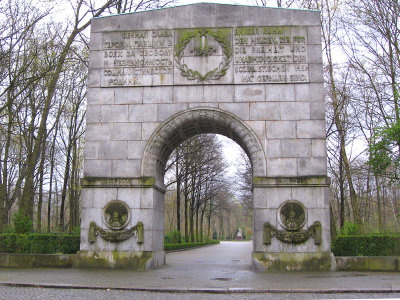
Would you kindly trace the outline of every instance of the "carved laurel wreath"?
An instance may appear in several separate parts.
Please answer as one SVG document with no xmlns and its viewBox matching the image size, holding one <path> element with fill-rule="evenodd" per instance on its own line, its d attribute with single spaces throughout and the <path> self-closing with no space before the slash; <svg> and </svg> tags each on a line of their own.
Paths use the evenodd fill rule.
<svg viewBox="0 0 400 300">
<path fill-rule="evenodd" d="M 89 227 L 88 240 L 91 244 L 96 242 L 96 238 L 99 234 L 104 240 L 111 242 L 115 242 L 115 243 L 123 241 L 129 238 L 134 234 L 137 238 L 137 243 L 140 244 L 144 242 L 144 238 L 143 223 L 139 221 L 135 227 L 134 225 L 131 229 L 123 230 L 107 230 L 103 229 L 97 225 L 93 220 Z"/>
<path fill-rule="evenodd" d="M 294 244 L 301 243 L 308 240 L 310 237 L 314 237 L 314 243 L 317 245 L 321 244 L 321 235 L 322 233 L 321 224 L 319 221 L 315 221 L 309 228 L 305 230 L 290 231 L 286 230 L 278 230 L 268 222 L 264 223 L 263 239 L 263 243 L 267 245 L 271 244 L 271 238 L 274 236 L 281 241 L 285 243 L 292 243 Z"/>
<path fill-rule="evenodd" d="M 180 74 L 185 77 L 189 80 L 197 80 L 197 82 L 207 81 L 214 80 L 218 80 L 225 75 L 231 61 L 232 57 L 232 50 L 228 38 L 220 31 L 215 32 L 211 30 L 202 30 L 200 31 L 193 31 L 184 33 L 180 38 L 177 43 L 175 47 L 175 57 L 176 67 L 180 70 Z M 182 61 L 184 50 L 187 44 L 198 35 L 208 35 L 214 38 L 218 42 L 222 49 L 224 55 L 222 61 L 218 67 L 208 72 L 204 75 L 197 71 L 191 69 Z"/>
</svg>

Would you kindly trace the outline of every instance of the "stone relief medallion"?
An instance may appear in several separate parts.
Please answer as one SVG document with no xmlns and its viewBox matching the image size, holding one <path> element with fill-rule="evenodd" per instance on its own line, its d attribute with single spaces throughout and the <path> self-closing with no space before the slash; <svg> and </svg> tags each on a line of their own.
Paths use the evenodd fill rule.
<svg viewBox="0 0 400 300">
<path fill-rule="evenodd" d="M 230 40 L 227 31 L 222 29 L 214 31 L 210 29 L 197 29 L 195 30 L 187 31 L 182 34 L 178 40 L 175 47 L 175 58 L 176 66 L 182 76 L 189 80 L 197 80 L 197 82 L 201 82 L 214 80 L 218 80 L 225 75 L 230 65 L 232 57 L 232 49 Z M 209 57 L 221 57 L 222 59 L 216 64 L 209 66 Z M 203 72 L 198 70 L 198 67 L 206 65 L 207 71 Z M 200 58 L 200 60 L 190 61 L 190 58 Z"/>
<path fill-rule="evenodd" d="M 301 203 L 297 201 L 292 200 L 287 202 L 283 203 L 278 212 L 278 219 L 281 225 L 286 229 L 290 231 L 295 231 L 300 229 L 304 226 L 306 219 L 306 212 L 304 207 Z"/>
<path fill-rule="evenodd" d="M 130 218 L 130 211 L 128 205 L 124 202 L 116 200 L 113 200 L 106 204 L 106 205 L 103 210 L 103 215 L 104 221 L 107 226 L 108 227 L 113 230 L 119 230 L 125 227 L 126 227 L 129 222 Z"/>
</svg>

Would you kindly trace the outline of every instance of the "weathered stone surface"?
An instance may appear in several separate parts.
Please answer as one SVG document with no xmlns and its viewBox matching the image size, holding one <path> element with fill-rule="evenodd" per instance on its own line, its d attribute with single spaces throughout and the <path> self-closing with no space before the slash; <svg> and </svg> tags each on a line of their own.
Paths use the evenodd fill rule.
<svg viewBox="0 0 400 300">
<path fill-rule="evenodd" d="M 111 173 L 112 177 L 139 177 L 140 175 L 140 160 L 129 159 L 125 159 L 119 160 L 114 159 L 113 161 L 112 159 L 112 169 Z"/>
<path fill-rule="evenodd" d="M 184 86 L 175 86 L 173 92 L 173 96 L 174 102 L 186 102 L 184 103 L 191 102 L 204 102 L 204 91 L 203 86 L 190 86 L 192 87 Z"/>
<path fill-rule="evenodd" d="M 142 136 L 142 124 L 140 123 L 114 123 L 113 127 L 112 140 L 117 141 L 134 141 L 141 140 Z"/>
<path fill-rule="evenodd" d="M 142 87 L 121 87 L 117 89 L 105 89 L 108 90 L 115 91 L 115 104 L 139 104 L 143 102 L 143 98 L 144 88 Z"/>
<path fill-rule="evenodd" d="M 113 104 L 114 102 L 114 90 L 112 89 L 92 88 L 91 87 L 88 91 L 87 99 L 88 105 L 96 105 L 109 104 Z"/>
<path fill-rule="evenodd" d="M 118 269 L 145 270 L 150 268 L 147 267 L 153 256 L 152 252 L 137 251 L 137 252 L 129 251 L 131 252 L 109 251 L 82 251 L 82 250 L 77 253 L 73 266 L 77 268 L 95 268 Z M 156 268 L 152 263 L 150 269 Z"/>
<path fill-rule="evenodd" d="M 97 142 L 90 142 L 86 141 L 85 143 L 84 154 L 85 158 L 88 159 L 98 159 L 99 157 L 99 143 Z"/>
<path fill-rule="evenodd" d="M 318 64 L 312 63 L 314 64 L 309 64 L 309 81 L 312 83 L 323 83 L 323 73 L 322 64 Z"/>
<path fill-rule="evenodd" d="M 331 258 L 332 259 L 330 252 L 318 252 L 312 253 L 308 252 L 286 253 L 262 253 L 253 252 L 253 268 L 257 271 L 330 271 L 332 264 Z"/>
<path fill-rule="evenodd" d="M 268 222 L 274 226 L 277 226 L 277 209 L 273 209 L 269 208 L 268 209 L 264 208 L 256 208 L 258 209 L 254 209 L 254 216 L 253 214 L 254 220 L 254 230 L 261 231 L 263 230 L 265 221 L 266 222 Z"/>
<path fill-rule="evenodd" d="M 90 177 L 94 176 L 107 177 L 111 177 L 111 160 L 106 160 L 92 159 L 94 160 L 89 159 L 85 159 L 84 168 L 84 176 Z"/>
<path fill-rule="evenodd" d="M 263 103 L 256 102 L 254 103 L 250 103 L 250 120 L 280 120 L 281 115 L 280 114 L 279 102 Z"/>
<path fill-rule="evenodd" d="M 158 104 L 158 114 L 157 121 L 162 122 L 164 121 L 175 114 L 188 108 L 188 104 L 184 103 L 180 103 L 176 104 Z"/>
<path fill-rule="evenodd" d="M 281 142 L 281 157 L 311 157 L 311 141 L 308 139 L 282 139 Z"/>
<path fill-rule="evenodd" d="M 144 150 L 146 145 L 146 142 L 144 141 L 130 141 L 128 144 L 128 159 L 141 159 L 143 155 Z"/>
<path fill-rule="evenodd" d="M 400 260 L 400 257 L 395 257 L 391 256 L 383 257 L 384 256 L 378 257 L 373 256 L 369 257 L 365 257 L 359 256 L 361 257 L 335 257 L 337 267 L 336 268 L 337 271 L 355 271 L 366 272 L 370 271 L 375 272 L 399 272 L 398 264 Z"/>
<path fill-rule="evenodd" d="M 265 86 L 266 92 L 265 91 L 266 97 L 266 101 L 294 101 L 295 99 L 295 84 L 278 84 L 274 85 L 270 84 Z"/>
<path fill-rule="evenodd" d="M 267 137 L 269 139 L 279 139 L 296 138 L 296 122 L 294 121 L 266 121 L 266 125 Z"/>
<path fill-rule="evenodd" d="M 113 126 L 112 124 L 87 124 L 86 129 L 86 141 L 110 141 L 112 136 Z"/>
<path fill-rule="evenodd" d="M 270 158 L 272 159 L 267 159 L 267 176 L 275 177 L 286 176 L 296 176 L 298 175 L 297 166 L 297 160 L 294 158 Z"/>
<path fill-rule="evenodd" d="M 261 85 L 239 85 L 234 87 L 234 100 L 238 102 L 242 102 L 247 101 L 254 102 L 265 101 L 265 87 Z"/>
<path fill-rule="evenodd" d="M 223 86 L 210 86 L 208 85 L 203 87 L 204 95 L 204 102 L 233 102 L 234 100 L 234 89 L 230 86 L 229 85 Z M 238 102 L 242 102 L 244 101 L 240 101 Z"/>
<path fill-rule="evenodd" d="M 158 106 L 156 105 L 147 104 L 145 105 L 129 105 L 129 122 L 143 122 L 147 121 L 148 122 L 157 121 L 157 112 Z"/>
<path fill-rule="evenodd" d="M 281 120 L 305 120 L 310 119 L 310 103 L 304 102 L 289 102 L 285 103 L 281 102 L 280 105 L 280 110 Z"/>
<path fill-rule="evenodd" d="M 281 140 L 279 139 L 267 139 L 265 143 L 265 146 L 266 158 L 280 158 L 281 156 Z"/>
<path fill-rule="evenodd" d="M 143 103 L 172 103 L 173 99 L 173 87 L 153 87 L 147 88 L 146 86 L 143 91 Z"/>
<path fill-rule="evenodd" d="M 315 157 L 327 157 L 326 140 L 324 139 L 313 139 L 312 142 L 312 156 Z"/>
<path fill-rule="evenodd" d="M 319 26 L 308 26 L 307 29 L 308 44 L 316 44 L 320 45 L 321 43 L 321 27 Z"/>
<path fill-rule="evenodd" d="M 101 83 L 101 70 L 99 69 L 91 69 L 90 71 L 89 69 L 88 80 L 88 87 L 93 88 L 99 87 L 101 86 L 100 81 Z"/>
<path fill-rule="evenodd" d="M 299 158 L 297 162 L 298 174 L 300 176 L 324 175 L 326 175 L 327 171 L 327 165 L 326 158 L 320 158 L 318 157 L 316 158 L 307 159 L 303 158 Z"/>
<path fill-rule="evenodd" d="M 266 138 L 266 126 L 265 121 L 246 121 L 245 123 L 250 126 L 252 130 L 256 133 L 260 140 L 262 140 Z"/>
<path fill-rule="evenodd" d="M 302 139 L 307 138 L 311 138 L 315 139 L 317 138 L 321 139 L 326 137 L 325 126 L 325 121 L 323 120 L 299 120 L 301 121 L 297 121 L 297 137 Z"/>
<path fill-rule="evenodd" d="M 118 190 L 115 188 L 95 188 L 97 189 L 93 189 L 93 206 L 94 208 L 103 209 L 107 203 L 113 200 L 117 200 Z M 97 220 L 92 220 L 95 221 L 99 221 Z"/>
<path fill-rule="evenodd" d="M 317 63 L 321 64 L 323 62 L 322 59 L 322 54 L 321 45 L 317 44 L 319 45 L 308 45 L 308 49 L 309 61 L 311 63 Z"/>
<path fill-rule="evenodd" d="M 101 50 L 102 48 L 102 33 L 96 33 L 92 32 L 90 35 L 90 37 L 89 50 L 93 51 L 97 50 Z"/>
<path fill-rule="evenodd" d="M 88 106 L 86 117 L 86 121 L 88 124 L 91 123 L 97 123 L 101 122 L 101 106 L 99 105 L 92 105 Z"/>
<path fill-rule="evenodd" d="M 249 120 L 249 104 L 247 103 L 221 103 L 220 105 L 219 103 L 219 108 L 224 110 L 230 112 L 239 117 L 243 120 Z"/>
<path fill-rule="evenodd" d="M 101 122 L 127 122 L 128 120 L 128 106 L 126 105 L 102 105 L 101 108 Z"/>
<path fill-rule="evenodd" d="M 98 153 L 99 159 L 127 159 L 128 157 L 128 142 L 126 141 L 111 141 L 107 142 L 103 142 L 99 144 L 99 148 Z"/>
<path fill-rule="evenodd" d="M 119 188 L 121 189 L 117 189 L 117 193 L 116 200 L 118 200 L 123 201 L 127 203 L 131 209 L 138 209 L 140 208 L 141 198 L 141 193 L 140 189 L 134 188 Z M 134 220 L 132 219 L 135 224 L 139 221 L 142 221 L 140 220 Z M 131 226 L 133 226 L 132 223 Z"/>
<path fill-rule="evenodd" d="M 311 116 L 311 120 L 324 120 L 325 122 L 325 103 L 320 101 L 319 102 L 315 102 L 311 103 L 310 112 Z"/>
<path fill-rule="evenodd" d="M 155 130 L 160 124 L 159 122 L 143 122 L 142 125 L 142 139 L 144 140 L 148 140 Z"/>
<path fill-rule="evenodd" d="M 298 101 L 314 101 L 326 103 L 322 100 L 324 100 L 324 88 L 322 83 L 310 83 L 308 84 L 298 84 L 294 86 L 295 90 L 295 100 Z"/>
</svg>

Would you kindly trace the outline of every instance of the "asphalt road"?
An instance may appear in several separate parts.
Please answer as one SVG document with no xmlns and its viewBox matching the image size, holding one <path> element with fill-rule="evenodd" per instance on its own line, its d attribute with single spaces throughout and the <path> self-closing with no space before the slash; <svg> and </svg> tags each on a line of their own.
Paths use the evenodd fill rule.
<svg viewBox="0 0 400 300">
<path fill-rule="evenodd" d="M 399 298 L 400 294 L 310 294 L 291 294 L 287 293 L 271 294 L 264 293 L 260 294 L 252 294 L 248 293 L 238 294 L 218 294 L 196 293 L 162 293 L 148 292 L 126 291 L 111 290 L 75 289 L 34 288 L 15 287 L 0 287 L 0 299 L 15 300 L 41 300 L 45 299 L 66 300 L 99 300 L 103 299 L 112 300 L 138 299 L 143 300 L 177 300 L 181 299 L 190 300 L 198 299 L 211 300 L 224 300 L 263 299 L 285 300 L 300 299 L 388 299 Z"/>
</svg>

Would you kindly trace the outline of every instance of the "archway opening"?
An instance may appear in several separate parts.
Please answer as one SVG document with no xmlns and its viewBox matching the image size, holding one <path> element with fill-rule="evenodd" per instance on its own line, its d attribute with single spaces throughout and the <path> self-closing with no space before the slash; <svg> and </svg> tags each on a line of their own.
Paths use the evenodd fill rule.
<svg viewBox="0 0 400 300">
<path fill-rule="evenodd" d="M 223 136 L 235 142 L 247 158 L 248 169 L 247 188 L 251 192 L 251 181 L 254 176 L 265 176 L 266 165 L 263 148 L 257 136 L 245 123 L 235 116 L 227 112 L 215 109 L 192 109 L 175 115 L 163 123 L 153 134 L 146 146 L 142 163 L 142 175 L 146 177 L 155 177 L 157 186 L 167 191 L 166 196 L 168 201 L 169 194 L 168 187 L 175 184 L 163 179 L 168 178 L 168 170 L 181 175 L 187 172 L 186 182 L 182 176 L 180 184 L 175 186 L 176 199 L 181 198 L 172 211 L 176 211 L 175 218 L 179 214 L 185 214 L 175 224 L 175 229 L 164 227 L 163 238 L 166 232 L 170 243 L 189 242 L 198 242 L 214 238 L 223 240 L 228 239 L 235 240 L 239 238 L 250 239 L 253 233 L 252 216 L 247 215 L 247 220 L 243 223 L 243 203 L 238 198 L 237 191 L 232 190 L 233 184 L 228 182 L 233 179 L 224 178 L 229 167 L 227 162 L 225 167 L 221 166 L 221 160 L 224 160 L 221 147 L 222 143 L 216 134 Z M 196 161 L 195 148 L 199 148 L 203 142 L 203 149 L 199 152 L 203 159 L 214 161 L 215 170 L 204 162 Z M 204 190 L 199 189 L 198 182 L 201 182 L 200 186 L 209 184 L 211 188 L 216 188 L 214 197 L 204 195 Z M 230 221 L 236 215 L 242 214 L 234 225 Z M 163 201 L 162 216 L 167 209 L 168 202 Z M 211 197 L 214 202 L 203 201 L 205 197 Z M 200 176 L 196 178 L 192 173 L 199 170 Z M 251 242 L 246 257 L 250 258 Z M 181 166 L 176 166 L 177 159 L 181 161 Z M 201 206 L 206 203 L 214 207 Z M 221 183 L 226 180 L 225 188 Z M 208 219 L 211 212 L 212 220 Z M 221 204 L 226 205 L 223 210 Z M 246 263 L 250 266 L 250 259 Z M 212 179 L 210 173 L 214 172 Z M 181 190 L 177 191 L 178 185 Z M 218 160 L 218 155 L 222 158 Z M 186 156 L 186 160 L 181 158 Z"/>
<path fill-rule="evenodd" d="M 211 240 L 251 240 L 252 234 L 252 173 L 250 161 L 240 146 L 231 140 L 221 135 L 211 134 L 204 134 L 194 136 L 186 140 L 175 149 L 169 158 L 165 167 L 164 183 L 166 188 L 164 211 L 164 218 L 165 242 L 170 244 L 196 242 L 205 242 Z"/>
<path fill-rule="evenodd" d="M 253 227 L 252 200 L 252 173 L 250 161 L 246 154 L 240 146 L 228 138 L 221 135 L 211 134 L 201 134 L 189 138 L 179 145 L 172 153 L 166 164 L 164 180 L 166 188 L 164 207 L 164 246 L 166 250 L 197 245 L 211 244 L 220 241 L 217 246 L 210 248 L 203 248 L 187 252 L 168 253 L 166 257 L 167 264 L 177 268 L 190 266 L 194 270 L 201 268 L 209 270 L 215 268 L 217 273 L 221 268 L 226 270 L 242 268 L 247 269 L 251 262 Z"/>
</svg>

